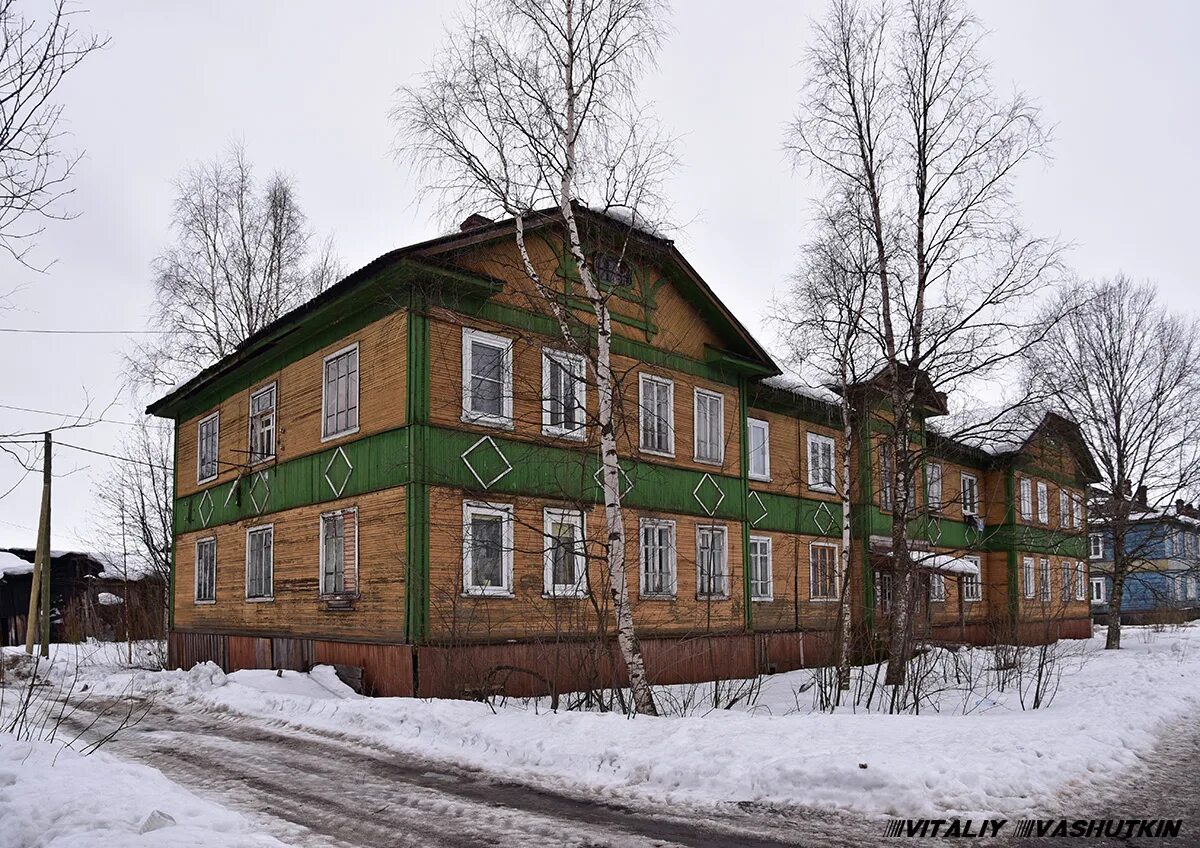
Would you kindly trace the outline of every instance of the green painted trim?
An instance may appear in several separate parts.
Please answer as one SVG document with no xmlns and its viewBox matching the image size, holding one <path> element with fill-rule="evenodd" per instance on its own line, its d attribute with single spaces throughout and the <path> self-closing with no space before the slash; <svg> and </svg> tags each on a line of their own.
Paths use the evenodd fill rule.
<svg viewBox="0 0 1200 848">
<path fill-rule="evenodd" d="M 746 378 L 739 378 L 738 393 L 739 440 L 740 447 L 739 456 L 741 474 L 741 484 L 739 488 L 739 496 L 741 501 L 742 525 L 742 559 L 744 623 L 747 631 L 753 631 L 753 611 L 750 554 L 750 535 L 752 528 L 748 517 L 750 484 L 748 475 L 749 465 Z M 774 570 L 772 561 L 772 580 Z"/>
<path fill-rule="evenodd" d="M 424 304 L 419 297 L 413 296 L 408 313 L 406 417 L 411 434 L 407 441 L 406 540 L 405 632 L 408 643 L 419 643 L 427 639 L 429 631 L 430 581 L 430 526 L 428 486 L 424 482 L 427 453 L 425 439 L 430 408 L 430 332 Z"/>
</svg>

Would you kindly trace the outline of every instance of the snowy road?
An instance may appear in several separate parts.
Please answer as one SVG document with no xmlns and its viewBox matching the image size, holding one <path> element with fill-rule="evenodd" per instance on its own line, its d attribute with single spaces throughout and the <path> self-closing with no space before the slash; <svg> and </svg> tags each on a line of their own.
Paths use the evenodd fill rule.
<svg viewBox="0 0 1200 848">
<path fill-rule="evenodd" d="M 374 748 L 333 735 L 300 731 L 240 716 L 183 712 L 157 703 L 145 719 L 105 747 L 107 752 L 159 768 L 172 779 L 206 797 L 244 813 L 267 832 L 292 845 L 337 848 L 396 848 L 400 846 L 452 846 L 456 848 L 499 848 L 537 844 L 559 846 L 684 846 L 688 848 L 877 845 L 880 823 L 834 812 L 784 813 L 733 806 L 728 813 L 675 807 L 669 810 L 563 794 L 496 779 L 480 772 Z M 92 717 L 76 715 L 77 723 Z"/>
</svg>

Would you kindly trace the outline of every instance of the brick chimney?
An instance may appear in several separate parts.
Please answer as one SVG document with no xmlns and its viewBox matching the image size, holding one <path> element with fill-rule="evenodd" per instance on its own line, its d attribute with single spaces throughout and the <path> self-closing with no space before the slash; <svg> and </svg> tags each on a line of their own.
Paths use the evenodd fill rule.
<svg viewBox="0 0 1200 848">
<path fill-rule="evenodd" d="M 491 219 L 478 213 L 474 213 L 469 216 L 460 223 L 460 231 L 464 232 L 486 226 L 495 222 Z"/>
</svg>

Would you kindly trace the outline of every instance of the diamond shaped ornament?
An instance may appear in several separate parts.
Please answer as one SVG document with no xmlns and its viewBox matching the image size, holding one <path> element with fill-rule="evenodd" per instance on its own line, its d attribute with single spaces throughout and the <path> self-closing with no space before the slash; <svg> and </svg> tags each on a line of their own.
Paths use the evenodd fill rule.
<svg viewBox="0 0 1200 848">
<path fill-rule="evenodd" d="M 260 471 L 255 475 L 248 492 L 251 501 L 255 509 L 256 514 L 261 514 L 265 509 L 269 500 L 270 494 L 270 489 L 268 477 L 266 471 Z"/>
<path fill-rule="evenodd" d="M 748 515 L 751 526 L 756 526 L 768 516 L 769 512 L 766 506 L 758 492 L 751 492 L 748 498 Z"/>
<path fill-rule="evenodd" d="M 929 540 L 934 547 L 939 546 L 942 536 L 942 524 L 940 519 L 935 517 L 930 520 L 927 528 Z"/>
<path fill-rule="evenodd" d="M 336 498 L 341 496 L 352 475 L 354 468 L 343 449 L 340 445 L 331 457 L 324 470 L 324 477 L 332 493 Z"/>
<path fill-rule="evenodd" d="M 826 502 L 821 502 L 815 511 L 814 520 L 817 528 L 822 535 L 831 535 L 836 527 L 837 522 L 831 510 Z"/>
<path fill-rule="evenodd" d="M 620 481 L 620 493 L 621 499 L 625 497 L 633 487 L 633 482 L 623 467 L 618 464 L 618 474 Z M 593 478 L 602 492 L 603 490 L 603 465 L 595 471 Z"/>
<path fill-rule="evenodd" d="M 513 470 L 513 467 L 499 447 L 490 436 L 484 436 L 460 455 L 462 460 L 483 489 L 489 489 Z"/>
<path fill-rule="evenodd" d="M 725 494 L 714 478 L 706 472 L 692 492 L 695 499 L 708 516 L 713 516 L 725 498 Z"/>
<path fill-rule="evenodd" d="M 198 510 L 203 528 L 208 526 L 214 512 L 215 508 L 211 494 L 211 490 L 205 490 L 200 500 Z"/>
</svg>

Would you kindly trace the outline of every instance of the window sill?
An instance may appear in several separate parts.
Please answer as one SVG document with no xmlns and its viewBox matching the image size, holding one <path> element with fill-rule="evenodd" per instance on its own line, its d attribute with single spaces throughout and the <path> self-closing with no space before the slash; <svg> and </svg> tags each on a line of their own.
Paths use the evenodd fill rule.
<svg viewBox="0 0 1200 848">
<path fill-rule="evenodd" d="M 752 603 L 773 603 L 774 601 L 773 595 L 769 597 L 752 597 L 751 600 Z"/>
<path fill-rule="evenodd" d="M 245 599 L 246 603 L 270 603 L 274 602 L 275 598 L 274 596 L 266 596 L 262 597 L 249 597 Z"/>
<path fill-rule="evenodd" d="M 468 598 L 488 598 L 511 599 L 515 599 L 515 594 L 509 591 L 500 591 L 494 590 L 490 591 L 482 590 L 468 590 L 461 593 L 459 597 Z"/>
<path fill-rule="evenodd" d="M 660 457 L 674 459 L 675 455 L 674 451 L 666 452 L 643 447 L 638 448 L 639 453 Z"/>
<path fill-rule="evenodd" d="M 464 423 L 510 431 L 514 431 L 514 423 L 511 417 L 498 417 L 482 414 L 463 412 L 460 420 Z"/>
<path fill-rule="evenodd" d="M 820 484 L 816 484 L 808 483 L 808 490 L 828 494 L 836 494 L 836 489 L 832 485 Z"/>
<path fill-rule="evenodd" d="M 201 606 L 214 605 L 216 602 L 215 598 L 213 599 L 204 599 L 206 600 L 196 599 L 193 601 L 194 605 Z"/>
<path fill-rule="evenodd" d="M 770 475 L 765 476 L 761 476 L 750 474 L 747 475 L 749 480 L 757 482 L 770 483 L 773 481 Z"/>
<path fill-rule="evenodd" d="M 700 464 L 711 465 L 711 466 L 720 467 L 724 464 L 724 457 L 715 459 L 711 458 L 702 458 L 697 456 L 693 456 L 693 461 Z"/>
<path fill-rule="evenodd" d="M 832 597 L 810 597 L 808 600 L 813 603 L 827 604 L 840 602 L 840 598 Z"/>
<path fill-rule="evenodd" d="M 356 434 L 360 431 L 360 427 L 354 427 L 354 428 L 328 435 L 323 435 L 321 438 L 321 443 L 331 442 L 348 436 Z"/>
<path fill-rule="evenodd" d="M 639 593 L 639 600 L 658 601 L 673 601 L 677 600 L 677 596 L 673 593 L 669 594 L 661 593 Z"/>
<path fill-rule="evenodd" d="M 274 462 L 276 459 L 276 454 L 272 454 L 258 459 L 253 460 L 248 464 L 251 468 L 268 463 Z"/>
<path fill-rule="evenodd" d="M 542 592 L 541 598 L 548 600 L 579 600 L 588 598 L 588 591 L 583 591 L 571 590 L 551 593 L 547 592 Z"/>
<path fill-rule="evenodd" d="M 701 601 L 726 601 L 730 600 L 728 593 L 722 594 L 704 594 L 696 593 L 696 600 Z"/>
<path fill-rule="evenodd" d="M 219 478 L 219 474 L 215 474 L 205 478 L 198 478 L 196 482 L 198 486 L 213 482 Z"/>
<path fill-rule="evenodd" d="M 586 441 L 586 431 L 583 427 L 572 430 L 559 429 L 550 427 L 543 426 L 542 431 L 542 435 L 549 437 L 580 442 Z"/>
</svg>

